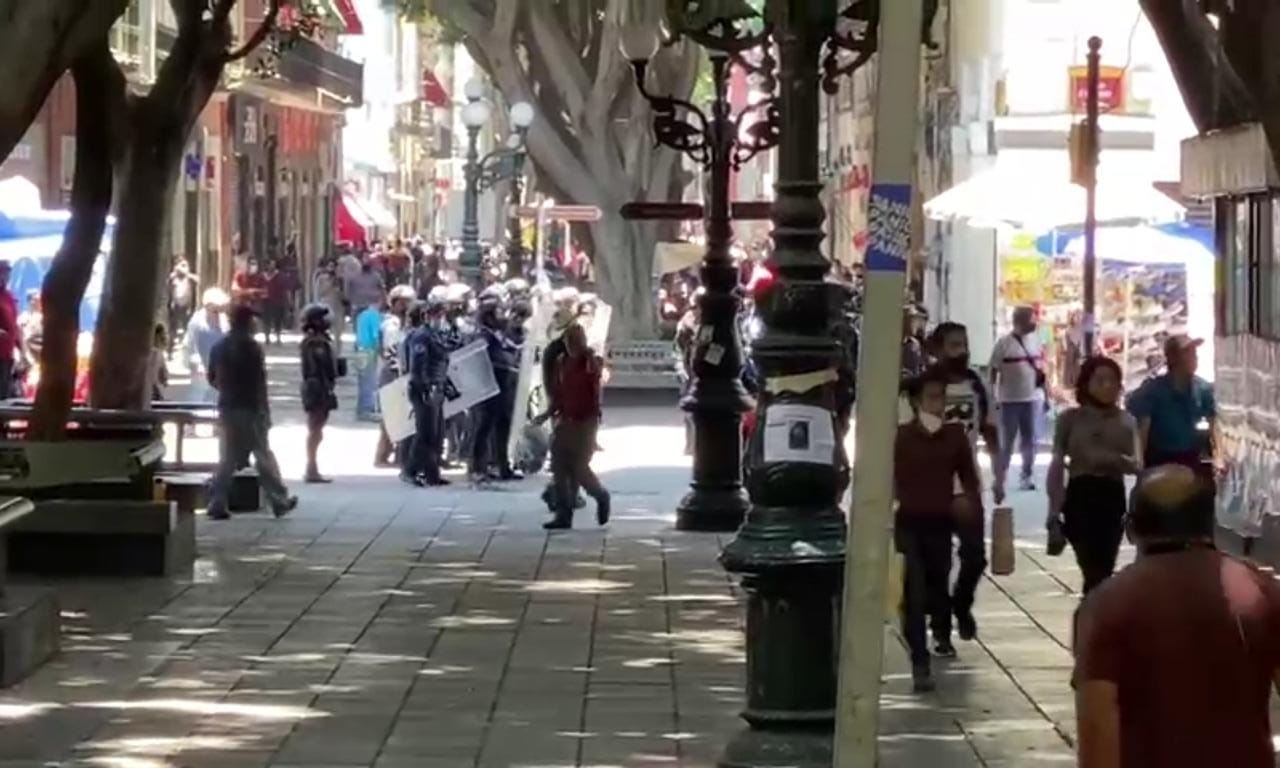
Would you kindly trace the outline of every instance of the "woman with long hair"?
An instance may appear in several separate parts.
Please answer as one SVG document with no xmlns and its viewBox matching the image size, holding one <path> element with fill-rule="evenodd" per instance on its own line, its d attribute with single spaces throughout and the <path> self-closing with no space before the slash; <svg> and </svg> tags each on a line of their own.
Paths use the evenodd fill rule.
<svg viewBox="0 0 1280 768">
<path fill-rule="evenodd" d="M 1095 356 L 1083 361 L 1076 382 L 1077 406 L 1060 414 L 1055 429 L 1052 460 L 1048 471 L 1049 527 L 1059 526 L 1074 552 L 1083 577 L 1083 590 L 1086 595 L 1113 574 L 1123 533 L 1123 521 L 1126 510 L 1125 476 L 1139 473 L 1142 463 L 1139 430 L 1135 419 L 1121 407 L 1122 373 L 1119 364 L 1107 357 Z"/>
</svg>

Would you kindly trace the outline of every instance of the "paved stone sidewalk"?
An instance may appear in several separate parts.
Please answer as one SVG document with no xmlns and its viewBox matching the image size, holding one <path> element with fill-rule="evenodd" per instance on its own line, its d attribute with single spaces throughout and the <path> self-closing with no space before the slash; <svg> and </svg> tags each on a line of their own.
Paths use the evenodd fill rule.
<svg viewBox="0 0 1280 768">
<path fill-rule="evenodd" d="M 27 681 L 0 694 L 0 765 L 177 766 L 711 766 L 725 742 L 741 727 L 743 668 L 740 596 L 715 560 L 722 538 L 675 532 L 671 512 L 687 477 L 679 427 L 648 427 L 622 417 L 603 434 L 602 477 L 616 491 L 615 521 L 601 531 L 586 510 L 576 531 L 548 536 L 541 530 L 540 478 L 495 491 L 410 489 L 386 475 L 361 474 L 374 438 L 366 429 L 341 432 L 326 444 L 327 465 L 346 472 L 334 486 L 304 489 L 302 509 L 282 522 L 259 514 L 200 524 L 200 561 L 191 582 L 141 581 L 60 584 L 66 627 L 64 654 Z M 1072 764 L 1068 636 L 1075 568 L 1069 559 L 1045 559 L 1032 542 L 1020 556 L 1016 575 L 984 583 L 979 603 L 982 641 L 961 646 L 961 659 L 942 669 L 939 693 L 926 699 L 910 695 L 905 654 L 891 632 L 884 699 L 883 766 L 1027 766 Z M 281 427 L 288 444 L 301 436 Z"/>
</svg>

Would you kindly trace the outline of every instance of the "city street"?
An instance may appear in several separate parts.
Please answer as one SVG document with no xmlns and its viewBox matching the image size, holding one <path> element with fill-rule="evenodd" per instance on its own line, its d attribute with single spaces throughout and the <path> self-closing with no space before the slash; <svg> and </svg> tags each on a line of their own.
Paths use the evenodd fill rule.
<svg viewBox="0 0 1280 768">
<path fill-rule="evenodd" d="M 200 519 L 199 558 L 193 580 L 60 583 L 66 631 L 62 656 L 0 698 L 0 765 L 211 766 L 709 766 L 739 727 L 743 680 L 741 596 L 715 560 L 722 537 L 675 532 L 673 509 L 689 477 L 678 413 L 664 401 L 632 398 L 608 409 L 596 468 L 615 495 L 614 521 L 599 530 L 587 509 L 576 530 L 549 536 L 542 531 L 541 476 L 489 491 L 413 489 L 369 467 L 376 431 L 343 414 L 324 445 L 323 466 L 338 479 L 329 487 L 296 485 L 303 504 L 286 520 L 246 514 L 224 524 Z M 1020 552 L 1016 575 L 985 582 L 978 605 L 982 639 L 960 647 L 960 660 L 940 665 L 938 694 L 914 697 L 901 642 L 891 631 L 883 707 L 882 749 L 884 766 L 1023 766 L 1071 764 L 1070 620 L 1076 576 L 1070 558 L 1045 559 L 1041 545 L 1029 539 Z M 273 393 L 278 399 L 274 445 L 290 478 L 300 474 L 301 428 L 288 397 L 293 377 L 289 349 L 272 348 Z M 1040 497 L 1022 494 L 1021 531 L 1033 534 Z M 212 451 L 211 441 L 196 441 L 195 452 Z"/>
</svg>

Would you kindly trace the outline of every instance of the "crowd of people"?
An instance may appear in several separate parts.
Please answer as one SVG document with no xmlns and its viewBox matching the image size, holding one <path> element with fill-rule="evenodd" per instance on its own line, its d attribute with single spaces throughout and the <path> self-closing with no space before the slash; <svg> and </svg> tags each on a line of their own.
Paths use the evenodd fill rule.
<svg viewBox="0 0 1280 768">
<path fill-rule="evenodd" d="M 487 270 L 489 283 L 479 291 L 455 278 L 427 253 L 411 253 L 403 260 L 380 248 L 367 254 L 349 250 L 319 264 L 312 287 L 315 300 L 298 311 L 301 400 L 307 426 L 305 483 L 330 483 L 320 470 L 318 453 L 330 415 L 337 409 L 337 383 L 350 365 L 356 381 L 356 418 L 380 424 L 381 434 L 373 461 L 378 467 L 396 467 L 403 482 L 424 488 L 449 484 L 443 470 L 465 466 L 467 480 L 477 485 L 521 479 L 509 452 L 522 360 L 541 345 L 541 398 L 547 407 L 529 415 L 521 463 L 540 470 L 549 453 L 552 477 L 543 496 L 552 514 L 547 529 L 570 528 L 582 492 L 595 499 L 598 522 L 603 525 L 610 517 L 610 496 L 590 469 L 600 415 L 600 390 L 605 373 L 601 357 L 587 345 L 585 328 L 596 306 L 593 296 L 565 287 L 544 298 L 555 303 L 547 339 L 526 339 L 534 298 L 532 285 L 522 277 L 503 281 Z M 181 262 L 171 276 L 187 298 L 171 301 L 171 323 L 184 328 L 181 346 L 191 372 L 195 399 L 217 402 L 222 421 L 222 451 L 208 514 L 215 520 L 226 517 L 226 494 L 231 476 L 253 458 L 273 510 L 285 515 L 297 502 L 286 490 L 267 439 L 270 423 L 262 345 L 253 334 L 260 332 L 267 343 L 280 341 L 281 311 L 272 305 L 282 290 L 271 288 L 281 271 L 272 263 L 263 274 L 250 259 L 228 294 L 215 287 L 204 291 L 200 309 L 183 312 L 194 300 L 197 283 Z M 450 374 L 451 355 L 468 346 L 480 345 L 490 365 L 498 392 L 446 414 L 446 405 L 463 397 Z M 402 380 L 412 417 L 411 437 L 394 442 L 379 401 L 380 390 Z M 342 353 L 342 334 L 350 321 L 356 342 L 349 358 Z"/>
<path fill-rule="evenodd" d="M 1085 768 L 1133 766 L 1272 766 L 1274 758 L 1269 718 L 1271 689 L 1280 683 L 1280 586 L 1271 574 L 1215 548 L 1216 408 L 1211 385 L 1197 375 L 1199 340 L 1175 334 L 1164 341 L 1164 368 L 1132 392 L 1124 393 L 1121 366 L 1103 355 L 1084 358 L 1074 384 L 1074 406 L 1056 415 L 1046 484 L 1048 549 L 1051 556 L 1071 547 L 1081 574 L 1083 597 L 1075 616 L 1073 643 L 1079 765 Z M 966 328 L 942 322 L 921 342 L 909 332 L 903 348 L 919 346 L 922 369 L 903 378 L 904 408 L 895 443 L 895 543 L 904 560 L 902 622 L 917 692 L 933 691 L 932 658 L 956 656 L 952 630 L 964 641 L 978 636 L 972 610 L 975 586 L 986 564 L 982 540 L 985 518 L 976 444 L 981 438 L 991 459 L 993 502 L 1002 504 L 1014 447 L 1023 455 L 1017 491 L 1036 491 L 1034 466 L 1038 427 L 1048 402 L 1034 311 L 1021 307 L 1014 312 L 1011 332 L 997 341 L 985 377 L 970 365 Z M 1135 562 L 1117 572 L 1120 547 L 1126 535 L 1138 550 Z M 961 572 L 953 585 L 950 572 L 956 554 Z"/>
<path fill-rule="evenodd" d="M 1050 403 L 1034 312 L 1023 306 L 1013 312 L 1011 332 L 996 341 L 985 377 L 971 364 L 967 329 L 958 323 L 940 322 L 922 342 L 915 334 L 914 313 L 908 311 L 903 351 L 919 351 L 918 370 L 904 370 L 903 403 L 895 446 L 897 508 L 894 539 L 904 559 L 903 632 L 908 641 L 917 691 L 933 689 L 930 658 L 954 656 L 952 618 L 961 640 L 972 640 L 978 632 L 972 611 L 974 591 L 986 567 L 983 498 L 977 467 L 980 440 L 990 458 L 992 501 L 1003 504 L 1015 445 L 1021 455 L 1018 491 L 1037 491 L 1034 471 L 1039 429 Z M 1197 340 L 1173 335 L 1164 344 L 1167 370 L 1125 397 L 1119 364 L 1101 355 L 1085 359 L 1076 382 L 1074 407 L 1056 415 L 1046 492 L 1050 549 L 1055 554 L 1070 545 L 1082 574 L 1085 596 L 1094 592 L 1115 572 L 1128 504 L 1125 479 L 1161 466 L 1183 466 L 1212 489 L 1214 404 L 1211 386 L 1197 375 Z M 954 585 L 949 581 L 955 540 L 960 570 Z M 927 642 L 926 621 L 933 636 L 932 652 Z"/>
</svg>

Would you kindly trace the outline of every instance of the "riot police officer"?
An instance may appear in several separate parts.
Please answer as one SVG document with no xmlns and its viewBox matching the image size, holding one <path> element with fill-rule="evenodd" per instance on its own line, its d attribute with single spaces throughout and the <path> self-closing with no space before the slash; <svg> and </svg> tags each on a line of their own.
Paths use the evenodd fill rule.
<svg viewBox="0 0 1280 768">
<path fill-rule="evenodd" d="M 505 309 L 501 292 L 495 288 L 485 289 L 479 298 L 477 313 L 478 336 L 485 341 L 489 358 L 500 393 L 473 408 L 473 428 L 470 472 L 473 480 L 482 481 L 491 475 L 502 480 L 519 479 L 511 466 L 507 455 L 519 373 L 519 348 L 507 334 Z"/>
<path fill-rule="evenodd" d="M 465 284 L 453 283 L 446 287 L 444 298 L 445 316 L 441 334 L 448 349 L 453 351 L 461 348 L 474 338 L 475 324 L 468 315 L 473 290 Z M 448 453 L 446 464 L 460 462 L 471 455 L 471 430 L 469 412 L 465 410 L 456 414 L 447 421 L 445 430 L 448 443 Z"/>
<path fill-rule="evenodd" d="M 437 323 L 444 315 L 444 303 L 431 301 L 430 294 L 427 302 L 414 309 L 422 315 L 423 322 L 405 339 L 409 376 L 409 397 L 414 411 L 415 433 L 406 472 L 406 479 L 411 483 L 422 486 L 438 486 L 449 484 L 441 475 L 440 464 L 443 436 L 443 408 L 450 350 L 446 346 Z"/>
</svg>

